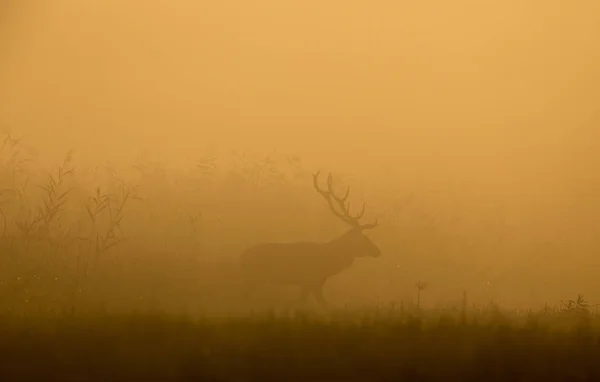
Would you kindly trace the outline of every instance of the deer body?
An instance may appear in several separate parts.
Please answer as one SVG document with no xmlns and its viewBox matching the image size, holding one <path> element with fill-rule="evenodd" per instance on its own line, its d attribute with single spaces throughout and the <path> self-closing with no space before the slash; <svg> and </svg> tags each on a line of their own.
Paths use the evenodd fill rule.
<svg viewBox="0 0 600 382">
<path fill-rule="evenodd" d="M 281 284 L 296 285 L 302 287 L 301 300 L 307 299 L 311 294 L 322 305 L 326 304 L 323 294 L 323 287 L 328 278 L 341 272 L 351 266 L 356 257 L 378 257 L 381 253 L 379 249 L 368 237 L 363 234 L 363 230 L 376 227 L 378 222 L 366 225 L 360 225 L 358 221 L 364 213 L 364 205 L 362 211 L 356 218 L 349 215 L 349 207 L 345 201 L 348 196 L 349 189 L 343 198 L 336 197 L 331 189 L 331 173 L 328 179 L 328 185 L 329 191 L 324 191 L 319 188 L 317 183 L 318 173 L 314 175 L 314 187 L 327 201 L 334 215 L 353 227 L 338 238 L 325 243 L 307 242 L 283 243 L 263 243 L 254 245 L 241 254 L 242 271 L 246 282 L 246 292 L 250 293 L 257 287 L 263 284 Z M 335 202 L 343 212 L 338 212 L 334 207 Z"/>
<path fill-rule="evenodd" d="M 241 257 L 243 271 L 246 278 L 247 285 L 252 288 L 264 283 L 297 285 L 303 289 L 305 295 L 320 293 L 324 284 L 330 277 L 340 273 L 351 266 L 355 258 L 368 256 L 375 257 L 380 256 L 380 250 L 365 236 L 359 231 L 351 230 L 335 240 L 324 243 L 307 242 L 285 243 L 264 243 L 253 246 L 244 252 Z"/>
<path fill-rule="evenodd" d="M 336 274 L 349 267 L 354 259 L 334 251 L 328 243 L 296 242 L 298 243 L 267 243 L 257 245 L 247 250 L 242 256 L 242 265 L 247 277 L 251 278 L 253 282 L 269 282 L 298 285 L 302 286 L 307 283 L 324 279 Z"/>
</svg>

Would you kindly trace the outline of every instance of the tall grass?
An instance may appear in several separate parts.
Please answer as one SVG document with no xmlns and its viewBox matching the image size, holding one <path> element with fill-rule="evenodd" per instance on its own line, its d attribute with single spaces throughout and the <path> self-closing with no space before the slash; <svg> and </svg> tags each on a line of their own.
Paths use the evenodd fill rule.
<svg viewBox="0 0 600 382">
<path fill-rule="evenodd" d="M 386 311 L 366 312 L 320 314 L 305 312 L 248 316 L 240 318 L 198 319 L 151 314 L 106 316 L 99 315 L 20 319 L 5 317 L 0 320 L 0 377 L 4 380 L 47 379 L 59 380 L 114 381 L 158 380 L 165 381 L 211 380 L 216 381 L 314 380 L 321 381 L 390 381 L 394 380 L 415 381 L 592 381 L 600 379 L 600 345 L 597 323 L 563 317 L 558 321 L 549 320 L 547 316 L 530 316 L 522 320 L 503 320 L 481 317 L 462 324 L 452 315 L 419 317 Z"/>
</svg>

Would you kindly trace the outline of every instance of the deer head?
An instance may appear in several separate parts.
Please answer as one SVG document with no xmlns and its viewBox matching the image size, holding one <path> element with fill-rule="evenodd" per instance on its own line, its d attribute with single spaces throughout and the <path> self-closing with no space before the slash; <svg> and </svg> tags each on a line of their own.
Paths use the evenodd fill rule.
<svg viewBox="0 0 600 382">
<path fill-rule="evenodd" d="M 360 224 L 360 220 L 365 213 L 366 203 L 364 203 L 361 212 L 353 216 L 350 212 L 350 204 L 347 200 L 351 189 L 348 187 L 343 197 L 336 196 L 332 188 L 332 176 L 330 172 L 327 179 L 327 190 L 324 190 L 319 187 L 318 179 L 320 171 L 313 174 L 313 184 L 315 189 L 327 202 L 332 213 L 352 228 L 335 241 L 339 244 L 343 246 L 346 251 L 356 257 L 378 257 L 381 253 L 380 249 L 366 236 L 363 233 L 364 230 L 371 229 L 378 226 L 378 221 L 366 224 Z"/>
</svg>

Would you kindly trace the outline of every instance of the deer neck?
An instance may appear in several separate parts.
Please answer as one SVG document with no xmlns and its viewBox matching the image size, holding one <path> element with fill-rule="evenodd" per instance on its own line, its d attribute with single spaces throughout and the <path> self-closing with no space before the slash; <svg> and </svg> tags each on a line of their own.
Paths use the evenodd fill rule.
<svg viewBox="0 0 600 382">
<path fill-rule="evenodd" d="M 351 264 L 356 256 L 352 248 L 348 245 L 345 234 L 331 241 L 326 244 L 327 251 L 330 255 L 330 256 L 338 259 L 342 262 Z"/>
</svg>

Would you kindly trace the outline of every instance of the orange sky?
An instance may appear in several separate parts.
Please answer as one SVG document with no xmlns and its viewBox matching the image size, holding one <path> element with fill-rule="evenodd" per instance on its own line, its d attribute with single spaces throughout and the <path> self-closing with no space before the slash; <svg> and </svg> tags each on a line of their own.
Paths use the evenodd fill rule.
<svg viewBox="0 0 600 382">
<path fill-rule="evenodd" d="M 189 0 L 5 1 L 1 7 L 0 120 L 37 147 L 41 155 L 58 161 L 71 146 L 77 148 L 79 160 L 131 162 L 139 152 L 159 154 L 162 161 L 178 164 L 212 150 L 223 153 L 232 148 L 265 153 L 275 148 L 283 152 L 299 152 L 308 163 L 326 164 L 329 168 L 355 172 L 365 179 L 383 174 L 445 188 L 450 181 L 473 194 L 484 192 L 501 198 L 516 194 L 528 201 L 542 189 L 549 194 L 535 198 L 551 202 L 588 196 L 590 188 L 597 187 L 600 83 L 600 3 L 594 1 L 459 0 L 344 2 L 258 0 L 203 2 Z"/>
</svg>

